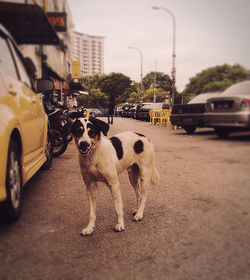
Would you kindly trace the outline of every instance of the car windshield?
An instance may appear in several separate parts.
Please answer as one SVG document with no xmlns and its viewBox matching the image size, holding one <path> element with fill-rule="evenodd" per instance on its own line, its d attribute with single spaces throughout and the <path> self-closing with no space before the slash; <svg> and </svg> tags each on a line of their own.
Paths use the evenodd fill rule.
<svg viewBox="0 0 250 280">
<path fill-rule="evenodd" d="M 250 95 L 250 81 L 245 81 L 238 83 L 231 86 L 224 91 L 222 95 L 224 96 L 228 96 L 243 95 Z"/>
<path fill-rule="evenodd" d="M 202 93 L 196 96 L 190 101 L 189 100 L 188 104 L 206 103 L 207 99 L 219 96 L 221 95 L 221 92 L 214 92 L 210 93 Z"/>
</svg>

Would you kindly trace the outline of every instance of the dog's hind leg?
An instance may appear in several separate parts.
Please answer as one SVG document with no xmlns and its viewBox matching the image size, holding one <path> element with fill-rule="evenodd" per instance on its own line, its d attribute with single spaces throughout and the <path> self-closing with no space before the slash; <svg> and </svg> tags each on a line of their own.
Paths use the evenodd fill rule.
<svg viewBox="0 0 250 280">
<path fill-rule="evenodd" d="M 142 220 L 143 216 L 144 210 L 146 203 L 147 188 L 149 183 L 149 170 L 140 168 L 140 190 L 141 194 L 140 205 L 136 214 L 134 217 L 134 221 L 138 221 Z"/>
<path fill-rule="evenodd" d="M 107 179 L 107 184 L 110 189 L 111 193 L 113 197 L 115 208 L 117 215 L 118 220 L 117 223 L 114 228 L 117 231 L 122 231 L 124 230 L 124 226 L 123 209 L 122 200 L 121 196 L 121 192 L 119 184 L 118 178 L 113 178 L 108 180 Z"/>
<path fill-rule="evenodd" d="M 134 211 L 133 210 L 133 215 L 137 215 L 136 214 L 140 206 L 141 202 L 141 194 L 139 182 L 139 177 L 140 171 L 138 165 L 135 163 L 127 169 L 129 177 L 130 182 L 133 187 L 135 191 L 137 203 L 136 201 L 136 207 Z"/>
<path fill-rule="evenodd" d="M 81 235 L 85 236 L 86 235 L 90 235 L 94 230 L 96 218 L 96 206 L 97 188 L 97 183 L 95 182 L 91 182 L 90 184 L 86 185 L 86 190 L 89 203 L 89 216 L 90 214 L 88 226 L 82 230 Z"/>
</svg>

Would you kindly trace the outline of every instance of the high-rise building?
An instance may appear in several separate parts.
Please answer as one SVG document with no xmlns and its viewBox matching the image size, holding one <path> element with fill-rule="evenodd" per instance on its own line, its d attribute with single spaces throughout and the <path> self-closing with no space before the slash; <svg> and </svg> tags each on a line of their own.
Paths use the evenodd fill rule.
<svg viewBox="0 0 250 280">
<path fill-rule="evenodd" d="M 103 74 L 104 70 L 104 38 L 106 37 L 99 36 L 95 36 L 77 32 L 75 30 L 73 38 L 73 60 L 80 60 L 82 74 L 83 76 L 96 74 Z"/>
</svg>

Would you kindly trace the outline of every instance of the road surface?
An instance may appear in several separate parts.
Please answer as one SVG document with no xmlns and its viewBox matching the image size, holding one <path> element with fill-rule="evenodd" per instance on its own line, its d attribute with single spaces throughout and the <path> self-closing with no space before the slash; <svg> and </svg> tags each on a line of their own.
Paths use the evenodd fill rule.
<svg viewBox="0 0 250 280">
<path fill-rule="evenodd" d="M 220 140 L 210 129 L 199 129 L 195 135 L 188 135 L 182 130 L 176 130 L 130 119 L 116 118 L 109 132 L 109 136 L 125 130 L 132 130 L 146 135 L 155 146 L 156 154 L 156 165 L 162 178 L 159 186 L 150 188 L 144 218 L 140 223 L 133 222 L 132 211 L 135 205 L 135 196 L 126 173 L 119 176 L 124 204 L 125 231 L 118 233 L 113 230 L 116 219 L 112 198 L 108 188 L 103 184 L 99 184 L 97 208 L 97 225 L 93 235 L 86 237 L 80 236 L 81 229 L 88 224 L 88 203 L 77 160 L 74 144 L 70 144 L 65 154 L 54 160 L 52 170 L 38 172 L 25 188 L 23 213 L 21 219 L 13 225 L 0 224 L 0 279 L 51 280 L 118 279 L 197 280 L 207 279 L 222 280 L 250 280 L 250 133 L 232 134 L 227 140 Z"/>
</svg>

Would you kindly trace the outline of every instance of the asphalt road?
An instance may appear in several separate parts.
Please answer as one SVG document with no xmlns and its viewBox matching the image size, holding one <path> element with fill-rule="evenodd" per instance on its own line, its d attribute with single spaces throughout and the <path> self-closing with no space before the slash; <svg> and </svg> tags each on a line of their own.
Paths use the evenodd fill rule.
<svg viewBox="0 0 250 280">
<path fill-rule="evenodd" d="M 125 231 L 118 233 L 113 230 L 116 219 L 113 203 L 110 192 L 104 184 L 99 184 L 97 210 L 97 226 L 93 235 L 86 237 L 80 236 L 81 229 L 88 224 L 88 203 L 76 156 L 74 144 L 70 144 L 65 154 L 54 160 L 52 169 L 40 172 L 34 176 L 25 188 L 23 213 L 21 219 L 13 225 L 0 224 L 0 279 L 34 280 L 38 279 L 59 280 L 116 279 L 199 280 L 205 279 L 224 280 L 250 280 L 250 133 L 232 134 L 227 140 L 220 140 L 210 129 L 201 129 L 193 136 L 188 135 L 182 130 L 173 130 L 169 128 L 149 125 L 150 123 L 127 119 L 116 118 L 108 136 L 126 130 L 131 130 L 145 134 L 155 144 L 156 156 L 156 165 L 162 178 L 159 186 L 150 188 L 143 221 L 133 222 L 132 211 L 135 205 L 135 196 L 126 173 L 119 176 L 124 204 L 125 222 Z"/>
</svg>

